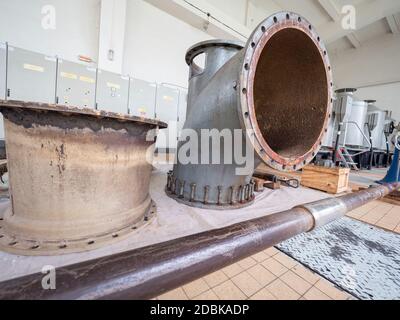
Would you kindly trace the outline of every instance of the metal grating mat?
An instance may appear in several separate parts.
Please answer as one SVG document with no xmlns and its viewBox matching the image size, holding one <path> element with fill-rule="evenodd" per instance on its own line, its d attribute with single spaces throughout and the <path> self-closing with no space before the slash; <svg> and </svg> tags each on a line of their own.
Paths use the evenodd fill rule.
<svg viewBox="0 0 400 320">
<path fill-rule="evenodd" d="M 297 236 L 280 244 L 277 248 L 316 272 L 359 299 L 372 300 L 383 300 L 400 299 L 400 235 L 345 217 L 331 224 L 308 233 Z"/>
</svg>

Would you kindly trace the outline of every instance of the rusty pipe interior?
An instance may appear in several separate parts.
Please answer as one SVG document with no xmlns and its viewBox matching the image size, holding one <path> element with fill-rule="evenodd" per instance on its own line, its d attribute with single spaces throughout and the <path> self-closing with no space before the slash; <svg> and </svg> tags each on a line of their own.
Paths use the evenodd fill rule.
<svg viewBox="0 0 400 320">
<path fill-rule="evenodd" d="M 288 28 L 278 32 L 268 41 L 261 54 L 256 70 L 254 81 L 254 102 L 257 121 L 263 137 L 272 150 L 281 156 L 287 158 L 297 158 L 302 156 L 310 150 L 318 139 L 324 126 L 328 96 L 328 85 L 324 63 L 318 48 L 310 37 L 302 31 L 294 28 Z"/>
</svg>

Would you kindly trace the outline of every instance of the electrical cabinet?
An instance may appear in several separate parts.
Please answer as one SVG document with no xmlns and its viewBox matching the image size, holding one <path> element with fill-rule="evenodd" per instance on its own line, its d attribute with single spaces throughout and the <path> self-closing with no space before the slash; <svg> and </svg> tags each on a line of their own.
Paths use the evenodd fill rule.
<svg viewBox="0 0 400 320">
<path fill-rule="evenodd" d="M 131 78 L 130 80 L 129 103 L 129 110 L 132 115 L 151 119 L 155 119 L 155 111 L 156 99 L 157 85 L 143 80 Z"/>
<path fill-rule="evenodd" d="M 5 43 L 1 43 L 0 41 L 0 100 L 5 100 L 6 98 L 6 73 L 7 53 L 7 44 Z M 2 114 L 0 114 L 0 140 L 4 140 L 4 127 L 3 118 Z M 0 143 L 0 149 L 1 147 L 1 141 Z"/>
<path fill-rule="evenodd" d="M 8 45 L 7 84 L 7 99 L 12 100 L 17 100 L 55 104 L 55 98 L 56 74 L 57 60 L 55 57 L 49 57 L 42 54 L 14 47 Z"/>
<path fill-rule="evenodd" d="M 168 128 L 160 130 L 159 137 L 158 135 L 156 146 L 159 150 L 172 149 L 176 149 L 177 145 L 178 135 L 178 114 L 179 98 L 180 94 L 179 90 L 165 85 L 159 85 L 157 89 L 156 106 L 156 118 L 168 124 Z"/>
<path fill-rule="evenodd" d="M 97 109 L 112 112 L 127 114 L 128 112 L 129 83 L 129 77 L 125 77 L 114 73 L 98 69 L 97 74 L 96 105 Z"/>
<path fill-rule="evenodd" d="M 95 108 L 96 79 L 97 75 L 97 69 L 81 64 L 59 59 L 58 61 L 57 86 L 56 100 L 58 104 L 86 108 Z"/>
</svg>

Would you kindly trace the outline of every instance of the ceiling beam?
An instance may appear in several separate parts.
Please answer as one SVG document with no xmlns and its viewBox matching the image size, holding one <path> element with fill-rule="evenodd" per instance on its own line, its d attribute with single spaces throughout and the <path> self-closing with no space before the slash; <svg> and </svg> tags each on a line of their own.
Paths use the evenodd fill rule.
<svg viewBox="0 0 400 320">
<path fill-rule="evenodd" d="M 319 0 L 320 4 L 334 22 L 337 23 L 341 20 L 341 14 L 339 10 L 336 6 L 334 2 L 331 0 Z M 359 48 L 361 45 L 361 43 L 357 37 L 354 32 L 353 32 L 346 36 L 349 41 L 355 49 Z"/>
<path fill-rule="evenodd" d="M 354 48 L 358 49 L 361 45 L 361 43 L 355 33 L 352 33 L 346 36 L 349 41 L 350 41 Z"/>
<path fill-rule="evenodd" d="M 319 2 L 320 4 L 330 17 L 334 22 L 336 22 L 340 20 L 341 16 L 339 11 L 335 4 L 334 4 L 332 0 L 319 0 Z"/>
<path fill-rule="evenodd" d="M 388 23 L 390 27 L 392 33 L 395 34 L 400 34 L 400 15 L 391 15 L 387 17 L 386 18 Z"/>
<path fill-rule="evenodd" d="M 400 0 L 376 0 L 372 2 L 364 2 L 356 7 L 356 31 L 361 29 L 373 23 L 393 14 L 393 12 L 400 12 Z M 331 43 L 354 32 L 355 30 L 347 30 L 343 29 L 341 24 L 341 20 L 338 21 L 330 22 L 318 28 L 320 33 L 326 44 Z"/>
</svg>

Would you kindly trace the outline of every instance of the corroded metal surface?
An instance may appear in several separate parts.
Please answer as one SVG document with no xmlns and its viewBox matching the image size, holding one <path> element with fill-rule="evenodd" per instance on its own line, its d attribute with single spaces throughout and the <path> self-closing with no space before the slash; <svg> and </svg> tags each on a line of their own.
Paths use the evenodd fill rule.
<svg viewBox="0 0 400 320">
<path fill-rule="evenodd" d="M 100 246 L 107 242 L 118 240 L 150 219 L 154 214 L 155 210 L 149 195 L 149 186 L 151 171 L 151 158 L 158 128 L 166 125 L 156 121 L 91 110 L 16 101 L 2 102 L 0 104 L 0 110 L 4 116 L 11 200 L 11 204 L 2 218 L 0 233 L 0 249 L 14 253 L 32 255 L 51 255 L 92 249 Z"/>
<path fill-rule="evenodd" d="M 43 290 L 41 283 L 44 274 L 39 273 L 0 283 L 0 299 L 145 299 L 154 297 L 192 281 L 304 232 L 312 231 L 315 226 L 315 209 L 312 215 L 306 207 L 318 208 L 318 203 L 327 203 L 323 200 L 303 207 L 297 207 L 286 211 L 239 223 L 219 229 L 209 231 L 162 243 L 60 268 L 56 269 L 57 285 L 57 290 Z M 339 198 L 349 211 L 399 188 L 400 184 L 392 184 L 369 189 L 361 192 Z M 325 222 L 331 221 L 326 218 Z M 331 212 L 336 217 L 335 212 Z"/>
<path fill-rule="evenodd" d="M 215 40 L 200 43 L 190 48 L 186 56 L 186 60 L 190 68 L 187 120 L 183 129 L 193 129 L 197 134 L 197 147 L 199 156 L 209 150 L 202 150 L 201 132 L 205 129 L 212 130 L 217 129 L 220 133 L 228 130 L 234 138 L 234 130 L 242 130 L 242 142 L 234 139 L 230 142 L 215 136 L 208 140 L 210 145 L 217 139 L 221 142 L 219 146 L 210 147 L 211 159 L 216 154 L 220 160 L 219 164 L 213 162 L 209 158 L 207 163 L 202 162 L 203 158 L 197 159 L 197 163 L 188 163 L 180 159 L 180 151 L 186 150 L 187 139 L 178 143 L 178 159 L 170 178 L 175 182 L 166 188 L 168 195 L 187 205 L 218 209 L 237 208 L 251 203 L 254 199 L 251 187 L 252 172 L 242 175 L 236 172 L 236 168 L 243 168 L 243 164 L 234 156 L 240 145 L 239 154 L 245 154 L 246 159 L 255 158 L 249 172 L 263 162 L 275 169 L 282 171 L 291 171 L 300 169 L 312 160 L 320 148 L 332 114 L 332 78 L 331 67 L 325 46 L 309 22 L 297 14 L 289 12 L 280 12 L 264 20 L 251 35 L 245 46 L 235 42 Z M 203 53 L 207 56 L 204 68 L 199 67 L 194 60 L 196 56 Z M 176 190 L 170 186 L 181 189 Z M 246 149 L 246 144 L 251 147 Z"/>
</svg>

